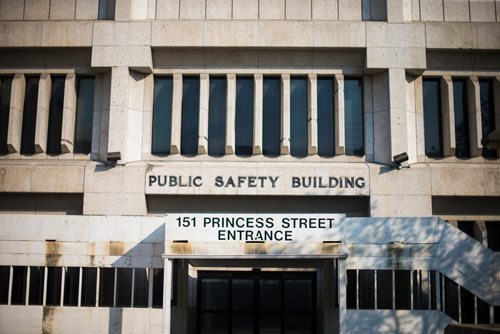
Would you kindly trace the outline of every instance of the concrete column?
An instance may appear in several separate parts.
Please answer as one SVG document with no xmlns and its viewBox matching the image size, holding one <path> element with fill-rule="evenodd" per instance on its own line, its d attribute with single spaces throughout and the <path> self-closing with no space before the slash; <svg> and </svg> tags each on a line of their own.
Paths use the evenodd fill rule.
<svg viewBox="0 0 500 334">
<path fill-rule="evenodd" d="M 143 114 L 142 149 L 142 154 L 143 160 L 147 160 L 145 156 L 149 156 L 151 153 L 152 140 L 153 118 L 154 92 L 154 76 L 151 74 L 145 77 L 144 84 L 144 93 Z"/>
<path fill-rule="evenodd" d="M 126 67 L 113 67 L 111 71 L 111 96 L 109 120 L 108 152 L 121 152 L 121 161 L 127 161 L 126 150 L 126 139 L 127 119 L 129 87 L 129 69 Z"/>
<path fill-rule="evenodd" d="M 142 73 L 134 71 L 129 71 L 129 85 L 128 90 L 129 92 L 128 97 L 126 121 L 126 131 L 125 148 L 127 161 L 137 161 L 141 160 L 143 120 L 144 102 L 144 87 L 146 75 Z"/>
<path fill-rule="evenodd" d="M 334 102 L 335 124 L 335 155 L 341 155 L 345 154 L 345 118 L 344 89 L 344 76 L 341 74 L 336 74 L 334 84 Z"/>
<path fill-rule="evenodd" d="M 394 23 L 409 21 L 412 21 L 412 0 L 387 0 L 387 22 Z"/>
<path fill-rule="evenodd" d="M 41 153 L 46 152 L 47 146 L 48 129 L 49 117 L 50 101 L 51 93 L 51 78 L 49 74 L 41 74 L 39 81 L 37 103 L 36 125 L 35 132 L 35 153 Z"/>
<path fill-rule="evenodd" d="M 92 132 L 91 158 L 91 160 L 101 160 L 99 155 L 100 151 L 101 123 L 102 108 L 104 103 L 103 98 L 103 75 L 95 75 L 94 106 Z"/>
<path fill-rule="evenodd" d="M 12 81 L 10 104 L 9 115 L 9 120 L 7 138 L 7 148 L 9 153 L 16 153 L 20 152 L 21 143 L 22 125 L 23 111 L 24 107 L 25 87 L 25 76 L 22 74 L 16 74 Z"/>
<path fill-rule="evenodd" d="M 481 142 L 482 136 L 481 105 L 480 98 L 480 87 L 479 82 L 477 77 L 468 77 L 467 82 L 467 92 L 468 112 L 469 129 L 470 143 L 470 151 L 471 157 L 482 156 L 482 146 Z"/>
<path fill-rule="evenodd" d="M 163 297 L 163 301 L 162 324 L 162 334 L 171 334 L 171 307 L 172 285 L 172 276 L 173 268 L 171 259 L 164 259 L 164 276 Z"/>
<path fill-rule="evenodd" d="M 209 74 L 200 74 L 200 97 L 199 122 L 198 145 L 198 154 L 204 154 L 208 153 L 208 137 L 209 115 Z"/>
<path fill-rule="evenodd" d="M 406 151 L 409 157 L 408 163 L 414 163 L 418 161 L 417 152 L 417 147 L 418 143 L 417 136 L 416 119 L 417 121 L 416 109 L 416 105 L 415 84 L 416 78 L 412 75 L 405 74 L 406 82 L 405 81 L 406 87 L 406 129 L 407 149 Z"/>
<path fill-rule="evenodd" d="M 63 115 L 61 137 L 61 149 L 62 153 L 73 153 L 74 143 L 75 120 L 76 118 L 76 75 L 72 73 L 67 75 L 65 81 L 64 97 L 63 108 Z"/>
<path fill-rule="evenodd" d="M 364 139 L 365 155 L 366 161 L 370 162 L 374 162 L 374 128 L 373 123 L 374 119 L 373 108 L 373 87 L 372 76 L 367 75 L 363 77 L 363 97 L 364 119 L 364 123 L 365 141 Z"/>
<path fill-rule="evenodd" d="M 373 116 L 374 138 L 374 161 L 380 163 L 387 164 L 391 161 L 390 150 L 390 120 L 389 107 L 388 84 L 388 72 L 384 72 L 379 74 L 373 75 L 372 80 L 372 85 L 374 94 L 373 97 Z"/>
<path fill-rule="evenodd" d="M 424 124 L 423 101 L 423 88 L 422 77 L 418 76 L 414 81 L 415 110 L 416 144 L 417 156 L 417 160 L 421 161 L 425 159 L 425 137 Z"/>
<path fill-rule="evenodd" d="M 347 279 L 347 275 L 346 271 L 347 269 L 346 260 L 339 259 L 338 262 L 338 290 L 339 312 L 339 334 L 347 334 L 346 319 L 346 315 L 347 309 L 346 305 L 347 299 L 346 295 Z"/>
<path fill-rule="evenodd" d="M 171 154 L 179 154 L 180 152 L 181 137 L 182 117 L 182 103 L 183 87 L 182 74 L 177 73 L 173 75 L 173 96 L 172 117 L 171 140 Z"/>
<path fill-rule="evenodd" d="M 407 84 L 405 70 L 403 69 L 389 69 L 388 72 L 389 98 L 389 111 L 390 127 L 389 131 L 390 135 L 389 141 L 390 149 L 389 162 L 392 161 L 393 156 L 404 152 L 408 152 L 407 110 L 406 99 L 406 88 Z"/>
<path fill-rule="evenodd" d="M 443 150 L 444 156 L 454 156 L 456 147 L 455 134 L 454 106 L 453 93 L 453 85 L 452 80 L 450 76 L 442 76 L 440 83 L 441 97 L 442 119 L 443 143 Z"/>
<path fill-rule="evenodd" d="M 263 74 L 255 74 L 254 77 L 254 123 L 253 130 L 254 134 L 253 139 L 254 144 L 253 147 L 253 154 L 262 154 L 262 136 L 263 114 Z"/>
<path fill-rule="evenodd" d="M 308 77 L 308 154 L 313 155 L 317 154 L 318 140 L 318 128 L 317 123 L 318 119 L 317 112 L 317 74 L 310 74 Z"/>
<path fill-rule="evenodd" d="M 98 128 L 99 134 L 98 150 L 98 154 L 99 160 L 104 161 L 107 159 L 108 145 L 109 131 L 108 133 L 109 125 L 110 112 L 111 100 L 111 71 L 102 74 L 102 87 L 101 91 L 102 93 L 101 110 L 99 120 L 100 118 L 100 124 Z M 91 149 L 94 150 L 94 148 Z"/>
<path fill-rule="evenodd" d="M 290 153 L 290 74 L 282 74 L 281 79 L 281 92 L 282 90 L 281 99 L 282 103 L 281 104 L 281 145 L 280 152 L 282 155 L 286 155 Z"/>
<path fill-rule="evenodd" d="M 225 154 L 233 154 L 235 151 L 235 127 L 236 89 L 236 74 L 227 74 L 227 98 L 226 121 L 226 143 Z"/>
</svg>

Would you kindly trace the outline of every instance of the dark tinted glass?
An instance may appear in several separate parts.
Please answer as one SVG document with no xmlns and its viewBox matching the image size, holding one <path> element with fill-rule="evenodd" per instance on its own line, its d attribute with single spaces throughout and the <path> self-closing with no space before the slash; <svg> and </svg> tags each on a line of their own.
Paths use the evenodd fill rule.
<svg viewBox="0 0 500 334">
<path fill-rule="evenodd" d="M 228 309 L 229 305 L 229 279 L 219 278 L 204 278 L 202 281 L 202 294 L 201 298 L 202 302 L 201 307 L 205 310 L 223 310 Z"/>
<path fill-rule="evenodd" d="M 375 285 L 375 276 L 373 270 L 359 270 L 359 309 L 374 309 L 375 303 L 375 297 L 374 293 Z"/>
<path fill-rule="evenodd" d="M 425 310 L 429 308 L 429 289 L 428 278 L 423 272 L 419 270 L 415 270 L 413 273 L 413 309 Z"/>
<path fill-rule="evenodd" d="M 183 78 L 183 88 L 182 109 L 181 154 L 186 155 L 196 155 L 198 152 L 198 142 L 199 120 L 199 110 L 200 84 L 199 77 L 191 77 L 187 76 Z"/>
<path fill-rule="evenodd" d="M 99 0 L 98 17 L 99 20 L 113 20 L 115 16 L 115 1 L 117 0 Z"/>
<path fill-rule="evenodd" d="M 459 319 L 459 300 L 458 296 L 459 290 L 458 284 L 445 277 L 444 281 L 445 297 L 446 295 L 445 302 L 445 313 L 456 321 L 460 320 Z"/>
<path fill-rule="evenodd" d="M 200 330 L 201 334 L 228 334 L 228 325 L 229 323 L 227 314 L 221 314 L 205 313 L 200 316 L 201 323 L 200 324 Z"/>
<path fill-rule="evenodd" d="M 480 324 L 489 324 L 490 322 L 490 305 L 481 299 L 477 297 L 477 323 Z"/>
<path fill-rule="evenodd" d="M 410 287 L 411 285 L 410 281 L 411 277 L 411 271 L 407 270 L 395 270 L 395 309 L 411 309 L 411 291 Z"/>
<path fill-rule="evenodd" d="M 79 279 L 80 273 L 80 268 L 76 267 L 67 267 L 65 273 L 64 296 L 64 306 L 78 306 Z"/>
<path fill-rule="evenodd" d="M 0 304 L 7 304 L 8 302 L 9 281 L 10 277 L 10 266 L 0 266 Z"/>
<path fill-rule="evenodd" d="M 362 79 L 356 78 L 347 78 L 344 80 L 345 116 L 345 155 L 364 156 L 364 147 L 363 140 L 364 142 L 363 119 L 363 86 Z"/>
<path fill-rule="evenodd" d="M 95 77 L 79 77 L 77 84 L 77 104 L 75 130 L 75 137 L 74 152 L 78 153 L 89 154 L 91 151 L 93 116 L 94 103 Z"/>
<path fill-rule="evenodd" d="M 500 252 L 500 221 L 493 221 L 489 222 L 486 222 L 487 235 L 488 247 L 492 250 L 496 252 Z"/>
<path fill-rule="evenodd" d="M 36 266 L 37 267 L 30 267 L 30 274 L 29 297 L 29 305 L 42 305 L 43 301 L 44 279 L 44 274 L 45 268 Z"/>
<path fill-rule="evenodd" d="M 456 80 L 453 80 L 454 102 L 455 130 L 456 146 L 456 150 L 455 155 L 459 158 L 469 158 L 470 156 L 469 133 L 469 129 L 467 111 L 467 95 L 466 84 L 465 80 L 460 79 Z"/>
<path fill-rule="evenodd" d="M 286 311 L 312 311 L 312 299 L 311 301 L 313 287 L 312 286 L 312 280 L 307 280 L 294 279 L 292 280 L 284 280 L 284 307 Z"/>
<path fill-rule="evenodd" d="M 111 307 L 113 306 L 114 292 L 114 284 L 115 268 L 100 268 L 99 292 L 99 306 L 104 306 Z"/>
<path fill-rule="evenodd" d="M 393 300 L 392 296 L 393 290 L 393 272 L 390 270 L 377 270 L 377 309 L 393 309 Z"/>
<path fill-rule="evenodd" d="M 47 288 L 46 305 L 56 306 L 60 305 L 61 301 L 61 294 L 62 272 L 62 267 L 47 267 Z"/>
<path fill-rule="evenodd" d="M 263 81 L 263 155 L 268 156 L 278 156 L 280 153 L 281 127 L 281 81 L 279 77 L 265 77 Z"/>
<path fill-rule="evenodd" d="M 226 110 L 227 100 L 226 96 L 227 86 L 227 81 L 225 77 L 210 77 L 209 98 L 209 121 L 208 144 L 208 154 L 212 156 L 223 156 L 225 153 L 226 125 Z"/>
<path fill-rule="evenodd" d="M 51 93 L 49 115 L 48 131 L 47 146 L 47 154 L 56 155 L 61 153 L 61 136 L 62 122 L 64 102 L 64 97 L 65 77 L 51 77 Z"/>
<path fill-rule="evenodd" d="M 290 142 L 290 152 L 292 156 L 299 157 L 305 157 L 308 153 L 308 120 L 307 122 L 308 114 L 307 78 L 303 77 L 296 78 L 292 77 L 290 81 L 290 131 L 291 135 Z"/>
<path fill-rule="evenodd" d="M 26 300 L 26 294 L 27 272 L 27 267 L 23 266 L 13 266 L 12 288 L 11 303 L 13 305 L 24 305 Z"/>
<path fill-rule="evenodd" d="M 171 77 L 155 77 L 154 84 L 154 96 L 153 119 L 152 146 L 152 154 L 161 155 L 167 155 L 170 153 L 171 139 L 171 127 L 173 86 L 173 81 Z"/>
<path fill-rule="evenodd" d="M 96 297 L 97 275 L 97 268 L 82 268 L 82 285 L 81 302 L 81 306 L 90 306 L 92 307 L 96 305 Z"/>
<path fill-rule="evenodd" d="M 234 310 L 238 310 L 251 311 L 254 305 L 254 288 L 253 290 L 254 285 L 252 279 L 232 279 L 232 306 Z"/>
<path fill-rule="evenodd" d="M 235 151 L 236 155 L 247 156 L 252 155 L 253 151 L 253 126 L 254 93 L 254 81 L 253 77 L 237 77 L 236 84 L 236 104 L 235 127 L 235 142 L 236 146 Z"/>
<path fill-rule="evenodd" d="M 148 307 L 148 289 L 149 285 L 147 272 L 147 268 L 135 268 L 134 271 L 134 298 L 133 307 Z"/>
<path fill-rule="evenodd" d="M 10 77 L 0 77 L 0 154 L 8 154 L 7 145 L 7 139 L 9 118 L 12 78 Z"/>
<path fill-rule="evenodd" d="M 259 287 L 259 292 L 260 308 L 265 311 L 274 311 L 282 309 L 282 302 L 281 298 L 282 294 L 281 289 L 281 281 L 277 279 L 263 279 L 259 281 L 260 286 Z"/>
<path fill-rule="evenodd" d="M 153 307 L 157 308 L 161 308 L 163 304 L 163 282 L 164 276 L 163 269 L 154 268 L 153 271 Z"/>
<path fill-rule="evenodd" d="M 317 119 L 318 139 L 318 156 L 331 157 L 335 155 L 335 135 L 334 96 L 334 78 L 317 78 L 317 113 L 318 121 Z"/>
<path fill-rule="evenodd" d="M 347 275 L 346 296 L 346 303 L 347 309 L 356 309 L 357 307 L 357 274 L 356 270 L 347 270 L 346 277 Z"/>
<path fill-rule="evenodd" d="M 117 268 L 117 285 L 116 290 L 117 288 L 116 299 L 116 307 L 131 307 L 132 279 L 132 274 L 133 272 L 131 268 Z"/>
<path fill-rule="evenodd" d="M 37 104 L 38 94 L 39 77 L 26 77 L 25 95 L 23 115 L 22 128 L 21 153 L 24 154 L 35 154 L 35 147 L 34 145 L 36 126 Z"/>
<path fill-rule="evenodd" d="M 484 137 L 490 133 L 495 129 L 495 114 L 494 109 L 493 88 L 492 81 L 486 79 L 479 81 L 480 85 L 480 97 L 481 109 L 482 131 L 482 136 Z M 487 158 L 491 158 L 495 159 L 497 156 L 496 150 L 489 150 L 483 147 L 483 157 Z"/>
<path fill-rule="evenodd" d="M 432 157 L 443 157 L 443 152 L 442 142 L 441 109 L 440 83 L 439 79 L 424 79 L 423 82 L 424 117 L 425 149 L 426 155 Z"/>
<path fill-rule="evenodd" d="M 475 304 L 474 295 L 463 287 L 461 287 L 460 290 L 461 315 L 461 317 L 462 323 L 469 324 L 473 324 L 474 322 L 475 315 L 474 304 Z"/>
</svg>

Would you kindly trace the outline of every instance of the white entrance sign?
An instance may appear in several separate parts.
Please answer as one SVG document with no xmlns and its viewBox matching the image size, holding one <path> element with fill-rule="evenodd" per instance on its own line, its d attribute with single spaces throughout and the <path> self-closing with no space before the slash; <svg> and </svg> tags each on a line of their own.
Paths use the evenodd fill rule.
<svg viewBox="0 0 500 334">
<path fill-rule="evenodd" d="M 203 243 L 222 242 L 300 242 L 313 243 L 330 241 L 331 242 L 345 240 L 345 234 L 343 221 L 346 215 L 334 214 L 169 214 L 167 218 L 166 231 L 166 242 L 175 242 Z"/>
</svg>

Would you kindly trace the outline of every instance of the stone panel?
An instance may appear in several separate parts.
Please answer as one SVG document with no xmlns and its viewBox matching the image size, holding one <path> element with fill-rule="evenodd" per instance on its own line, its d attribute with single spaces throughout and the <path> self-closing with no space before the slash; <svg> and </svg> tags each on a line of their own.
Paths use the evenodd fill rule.
<svg viewBox="0 0 500 334">
<path fill-rule="evenodd" d="M 470 14 L 472 22 L 496 22 L 495 0 L 470 0 Z"/>
<path fill-rule="evenodd" d="M 50 7 L 50 20 L 71 20 L 75 19 L 75 0 L 51 0 Z"/>
<path fill-rule="evenodd" d="M 427 48 L 436 49 L 466 49 L 477 48 L 477 29 L 475 25 L 462 23 L 448 23 L 444 24 L 436 23 L 426 24 L 426 44 Z"/>
<path fill-rule="evenodd" d="M 49 18 L 50 0 L 25 0 L 24 20 L 48 20 Z"/>
<path fill-rule="evenodd" d="M 24 1 L 14 0 L 0 0 L 0 20 L 21 20 L 23 19 L 24 9 Z"/>
<path fill-rule="evenodd" d="M 134 216 L 147 214 L 146 201 L 143 193 L 90 193 L 86 192 L 84 196 L 84 215 L 115 215 Z M 121 240 L 119 237 L 115 238 Z"/>
<path fill-rule="evenodd" d="M 479 49 L 493 49 L 497 50 L 500 49 L 500 29 L 499 24 L 490 24 L 487 23 L 483 24 L 477 24 L 478 46 Z"/>
<path fill-rule="evenodd" d="M 285 15 L 287 20 L 311 20 L 311 0 L 286 0 L 286 11 Z"/>
<path fill-rule="evenodd" d="M 264 47 L 277 47 L 281 46 L 286 47 L 292 47 L 296 46 L 305 47 L 313 47 L 313 26 L 312 22 L 259 22 L 259 46 Z"/>
<path fill-rule="evenodd" d="M 366 24 L 359 22 L 314 22 L 314 47 L 345 47 L 362 48 L 366 47 Z"/>
<path fill-rule="evenodd" d="M 12 47 L 35 46 L 41 46 L 42 26 L 42 22 L 0 22 L 0 44 L 4 47 Z"/>
<path fill-rule="evenodd" d="M 33 167 L 26 165 L 5 165 L 0 167 L 0 191 L 5 192 L 31 192 L 31 184 L 33 169 Z"/>
<path fill-rule="evenodd" d="M 148 46 L 126 46 L 122 47 L 118 46 L 97 46 L 92 48 L 92 67 L 100 67 L 125 66 L 135 68 L 152 68 L 152 61 L 151 48 Z"/>
<path fill-rule="evenodd" d="M 259 18 L 259 0 L 233 0 L 233 10 L 232 19 L 242 19 L 255 20 Z"/>
<path fill-rule="evenodd" d="M 258 46 L 259 28 L 258 22 L 224 21 L 206 21 L 204 24 L 204 46 L 211 47 L 235 47 L 239 46 L 244 47 L 251 47 Z"/>
<path fill-rule="evenodd" d="M 150 45 L 151 41 L 151 24 L 148 22 L 94 22 L 93 42 L 95 46 L 116 46 L 139 45 Z"/>
<path fill-rule="evenodd" d="M 204 19 L 205 17 L 205 0 L 180 0 L 180 18 L 183 19 Z"/>
<path fill-rule="evenodd" d="M 399 170 L 384 166 L 374 165 L 370 168 L 371 190 L 371 195 L 391 195 L 395 195 L 399 194 L 404 195 L 431 195 L 431 171 L 427 168 L 419 168 L 416 166 L 411 168 Z"/>
<path fill-rule="evenodd" d="M 420 0 L 420 11 L 421 21 L 443 21 L 443 0 Z"/>
<path fill-rule="evenodd" d="M 362 11 L 361 0 L 338 0 L 339 12 L 339 20 L 343 20 L 358 21 L 362 20 Z"/>
<path fill-rule="evenodd" d="M 75 19 L 78 20 L 97 20 L 98 16 L 98 14 L 99 0 L 77 0 L 76 5 Z"/>
<path fill-rule="evenodd" d="M 259 1 L 259 19 L 266 20 L 283 20 L 285 17 L 285 0 L 268 0 L 266 1 Z"/>
<path fill-rule="evenodd" d="M 499 168 L 491 167 L 487 167 L 485 168 L 486 190 L 486 196 L 500 196 L 500 170 Z"/>
<path fill-rule="evenodd" d="M 367 47 L 400 47 L 421 48 L 425 48 L 425 26 L 422 24 L 393 24 L 369 22 L 367 24 Z"/>
<path fill-rule="evenodd" d="M 35 192 L 56 193 L 82 193 L 84 189 L 84 167 L 68 166 L 36 166 L 33 171 L 33 174 L 31 191 Z"/>
<path fill-rule="evenodd" d="M 185 46 L 203 46 L 203 22 L 199 21 L 183 20 L 178 21 L 174 21 L 154 22 L 152 25 L 152 46 L 176 46 L 180 47 Z"/>
<path fill-rule="evenodd" d="M 444 0 L 444 21 L 466 22 L 470 22 L 469 0 Z"/>
<path fill-rule="evenodd" d="M 312 20 L 338 20 L 338 4 L 336 0 L 312 0 Z"/>
<path fill-rule="evenodd" d="M 431 196 L 417 195 L 371 195 L 370 199 L 371 217 L 407 217 L 432 216 L 432 203 Z"/>
<path fill-rule="evenodd" d="M 53 47 L 57 46 L 66 47 L 88 47 L 92 45 L 92 22 L 43 22 L 42 31 L 42 46 Z"/>
<path fill-rule="evenodd" d="M 377 48 L 367 48 L 366 62 L 367 62 L 366 68 L 395 68 L 418 69 L 426 69 L 426 48 L 383 48 L 379 47 Z"/>
<path fill-rule="evenodd" d="M 443 196 L 443 195 L 468 196 L 485 196 L 485 187 L 486 185 L 484 168 L 476 167 L 467 167 L 433 166 L 431 171 L 432 179 L 432 195 Z"/>
<path fill-rule="evenodd" d="M 232 0 L 206 0 L 206 19 L 232 19 Z"/>
<path fill-rule="evenodd" d="M 158 19 L 178 19 L 179 17 L 179 1 L 181 0 L 157 0 L 156 17 Z"/>
</svg>

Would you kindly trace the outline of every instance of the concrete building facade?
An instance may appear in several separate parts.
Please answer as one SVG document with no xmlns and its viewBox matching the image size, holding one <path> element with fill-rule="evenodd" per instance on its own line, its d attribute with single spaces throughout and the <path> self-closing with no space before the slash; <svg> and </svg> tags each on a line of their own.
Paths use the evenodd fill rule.
<svg viewBox="0 0 500 334">
<path fill-rule="evenodd" d="M 449 323 L 500 324 L 500 0 L 0 0 L 0 320 L 2 333 L 255 333 L 442 333 Z"/>
</svg>

